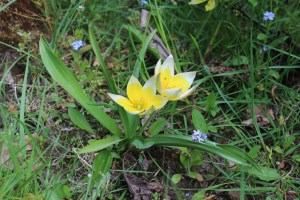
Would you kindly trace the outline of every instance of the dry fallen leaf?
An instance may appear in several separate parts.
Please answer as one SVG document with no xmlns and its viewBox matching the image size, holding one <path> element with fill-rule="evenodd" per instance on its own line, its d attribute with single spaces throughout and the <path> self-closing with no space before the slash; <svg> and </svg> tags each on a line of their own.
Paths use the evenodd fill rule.
<svg viewBox="0 0 300 200">
<path fill-rule="evenodd" d="M 275 119 L 274 112 L 272 108 L 267 108 L 267 106 L 265 105 L 255 105 L 254 108 L 254 114 L 257 122 L 260 127 L 262 127 L 270 124 L 270 119 L 269 121 L 268 117 L 273 119 L 273 120 Z M 253 124 L 253 121 L 251 117 L 251 113 L 249 109 L 246 110 L 248 119 L 241 123 L 249 126 Z"/>
</svg>

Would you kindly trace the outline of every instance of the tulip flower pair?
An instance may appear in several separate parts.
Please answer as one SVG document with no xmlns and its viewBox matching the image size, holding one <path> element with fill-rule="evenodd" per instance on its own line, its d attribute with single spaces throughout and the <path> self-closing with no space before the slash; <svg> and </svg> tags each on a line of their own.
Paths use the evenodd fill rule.
<svg viewBox="0 0 300 200">
<path fill-rule="evenodd" d="M 194 79 L 196 75 L 196 72 L 191 72 L 181 73 L 174 75 L 174 59 L 171 54 L 164 62 L 162 65 L 160 59 L 155 68 L 155 75 L 153 76 L 142 86 L 138 80 L 132 75 L 127 86 L 127 94 L 128 98 L 118 95 L 108 93 L 111 99 L 121 106 L 128 112 L 132 114 L 136 114 L 145 115 L 149 114 L 155 110 L 162 108 L 168 101 L 180 100 L 186 97 L 194 91 L 198 85 L 193 86 L 195 87 L 190 88 Z M 160 95 L 155 94 L 157 89 Z"/>
</svg>

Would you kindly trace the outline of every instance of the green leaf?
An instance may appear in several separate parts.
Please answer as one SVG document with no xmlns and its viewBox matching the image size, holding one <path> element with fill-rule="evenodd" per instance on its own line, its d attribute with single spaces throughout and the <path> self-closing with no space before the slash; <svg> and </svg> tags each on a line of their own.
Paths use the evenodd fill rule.
<svg viewBox="0 0 300 200">
<path fill-rule="evenodd" d="M 87 121 L 84 115 L 76 109 L 74 108 L 68 108 L 68 114 L 72 122 L 80 128 L 92 134 L 96 134 L 95 133 L 88 122 Z"/>
<path fill-rule="evenodd" d="M 289 135 L 291 136 L 286 137 L 284 143 L 283 142 L 283 147 L 286 148 L 290 147 L 290 145 L 294 142 L 295 138 L 295 136 L 293 135 Z"/>
<path fill-rule="evenodd" d="M 116 122 L 111 118 L 100 108 L 96 106 L 91 106 L 96 103 L 91 100 L 85 95 L 81 86 L 76 79 L 72 73 L 58 57 L 53 51 L 53 50 L 49 48 L 45 41 L 41 37 L 40 42 L 40 53 L 44 64 L 47 70 L 53 79 L 57 82 L 75 99 L 92 115 L 106 128 L 112 133 L 117 136 L 121 137 L 122 134 Z"/>
<path fill-rule="evenodd" d="M 166 124 L 167 124 L 167 120 L 165 118 L 161 118 L 159 119 L 153 123 L 149 129 L 149 131 L 152 136 L 156 135 L 161 131 L 162 131 Z"/>
<path fill-rule="evenodd" d="M 181 180 L 182 176 L 182 174 L 174 174 L 171 179 L 174 184 L 176 184 Z"/>
<path fill-rule="evenodd" d="M 200 130 L 203 132 L 207 133 L 208 129 L 207 124 L 203 116 L 199 110 L 195 109 L 193 109 L 192 114 L 192 121 L 194 125 L 195 129 Z"/>
<path fill-rule="evenodd" d="M 300 162 L 300 155 L 298 153 L 297 155 L 293 155 L 292 158 L 294 160 L 298 162 Z"/>
<path fill-rule="evenodd" d="M 264 40 L 268 38 L 269 37 L 265 34 L 260 33 L 259 35 L 258 33 L 257 39 L 260 40 Z"/>
<path fill-rule="evenodd" d="M 257 0 L 249 0 L 250 4 L 251 3 L 253 7 L 257 6 Z"/>
<path fill-rule="evenodd" d="M 134 137 L 131 142 L 132 146 L 133 145 L 138 149 L 146 149 L 152 146 L 154 144 L 150 142 L 144 143 L 141 138 L 137 137 Z"/>
<path fill-rule="evenodd" d="M 249 61 L 248 57 L 244 56 L 238 55 L 236 56 L 234 56 L 226 60 L 224 63 L 225 66 L 236 66 L 245 65 L 249 64 Z"/>
<path fill-rule="evenodd" d="M 204 190 L 201 190 L 193 195 L 192 200 L 200 200 L 205 199 L 205 194 L 207 190 L 206 189 L 202 189 Z"/>
<path fill-rule="evenodd" d="M 282 154 L 283 152 L 280 146 L 275 146 L 274 151 L 276 151 L 278 153 Z"/>
<path fill-rule="evenodd" d="M 109 171 L 112 164 L 112 155 L 111 151 L 105 150 L 101 151 L 96 155 L 96 156 L 93 162 L 93 168 L 94 170 L 93 175 L 93 179 L 97 179 L 97 177 L 101 176 Z"/>
<path fill-rule="evenodd" d="M 217 94 L 216 94 L 212 92 L 212 94 L 211 92 L 207 98 L 206 103 L 206 112 L 210 113 L 213 116 L 217 115 L 216 114 L 219 110 L 219 109 L 216 102 L 217 96 Z"/>
<path fill-rule="evenodd" d="M 271 181 L 278 180 L 282 177 L 278 173 L 276 169 L 274 169 L 267 167 L 260 167 L 260 170 L 257 169 L 253 167 L 250 168 L 245 170 L 250 174 L 253 175 L 262 180 L 267 181 Z"/>
<path fill-rule="evenodd" d="M 106 138 L 98 140 L 88 145 L 76 152 L 76 153 L 80 154 L 84 153 L 88 153 L 92 152 L 99 151 L 115 144 L 118 143 L 123 140 L 115 136 L 110 136 Z"/>
<path fill-rule="evenodd" d="M 261 146 L 257 145 L 256 145 L 252 147 L 248 153 L 248 155 L 252 158 L 253 158 L 260 152 Z"/>
</svg>

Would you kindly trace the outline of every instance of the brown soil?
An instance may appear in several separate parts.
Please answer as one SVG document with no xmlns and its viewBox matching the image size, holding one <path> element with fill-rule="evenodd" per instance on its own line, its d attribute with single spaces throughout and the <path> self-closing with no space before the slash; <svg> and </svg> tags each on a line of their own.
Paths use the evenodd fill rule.
<svg viewBox="0 0 300 200">
<path fill-rule="evenodd" d="M 42 16 L 36 6 L 32 1 L 28 0 L 18 0 L 13 3 L 0 13 L 0 41 L 9 44 L 14 45 L 22 42 L 21 33 L 31 33 L 31 37 L 38 36 L 41 30 L 45 30 L 42 20 Z M 0 8 L 7 4 L 10 0 L 0 0 Z"/>
</svg>

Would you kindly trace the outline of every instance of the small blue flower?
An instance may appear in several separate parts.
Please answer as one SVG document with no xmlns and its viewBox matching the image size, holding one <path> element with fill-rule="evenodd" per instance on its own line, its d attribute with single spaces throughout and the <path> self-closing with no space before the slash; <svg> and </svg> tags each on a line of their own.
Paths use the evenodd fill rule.
<svg viewBox="0 0 300 200">
<path fill-rule="evenodd" d="M 207 136 L 204 132 L 203 134 L 200 130 L 194 130 L 193 133 L 192 137 L 193 141 L 198 142 L 202 142 L 206 140 L 207 140 Z"/>
<path fill-rule="evenodd" d="M 265 45 L 263 47 L 263 51 L 266 52 L 269 50 L 269 47 Z"/>
<path fill-rule="evenodd" d="M 148 4 L 148 1 L 146 0 L 140 0 L 139 2 L 140 6 L 144 6 Z"/>
<path fill-rule="evenodd" d="M 263 16 L 263 20 L 266 21 L 273 21 L 275 18 L 275 14 L 272 12 L 266 11 Z"/>
<path fill-rule="evenodd" d="M 72 43 L 72 47 L 74 51 L 78 51 L 78 50 L 86 45 L 86 43 L 80 40 L 76 40 L 76 41 Z"/>
</svg>

